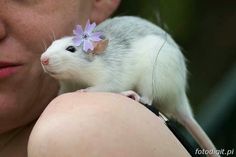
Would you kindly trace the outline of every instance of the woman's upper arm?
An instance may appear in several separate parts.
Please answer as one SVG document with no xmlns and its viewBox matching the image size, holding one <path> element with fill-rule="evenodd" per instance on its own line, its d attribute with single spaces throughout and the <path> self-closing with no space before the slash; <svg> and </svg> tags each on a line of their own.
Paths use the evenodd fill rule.
<svg viewBox="0 0 236 157">
<path fill-rule="evenodd" d="M 140 157 L 147 156 L 151 157 L 162 156 L 178 156 L 182 157 L 186 156 L 190 156 L 186 150 L 158 117 L 143 106 L 133 100 L 117 94 L 107 93 L 72 93 L 59 96 L 50 103 L 37 122 L 31 134 L 28 146 L 28 157 L 56 157 L 78 157 L 76 156 L 91 157 L 97 156 L 106 157 Z"/>
</svg>

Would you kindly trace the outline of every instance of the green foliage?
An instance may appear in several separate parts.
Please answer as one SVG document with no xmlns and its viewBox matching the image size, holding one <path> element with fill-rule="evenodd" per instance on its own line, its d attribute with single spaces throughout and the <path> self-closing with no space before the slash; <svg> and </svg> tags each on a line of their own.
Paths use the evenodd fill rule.
<svg viewBox="0 0 236 157">
<path fill-rule="evenodd" d="M 120 8 L 116 14 L 117 15 L 136 15 L 147 19 L 157 24 L 163 28 L 173 36 L 178 41 L 182 42 L 187 41 L 190 36 L 193 29 L 194 29 L 195 17 L 195 8 L 194 1 L 192 0 L 158 0 L 136 0 L 135 2 L 130 0 L 123 0 Z"/>
</svg>

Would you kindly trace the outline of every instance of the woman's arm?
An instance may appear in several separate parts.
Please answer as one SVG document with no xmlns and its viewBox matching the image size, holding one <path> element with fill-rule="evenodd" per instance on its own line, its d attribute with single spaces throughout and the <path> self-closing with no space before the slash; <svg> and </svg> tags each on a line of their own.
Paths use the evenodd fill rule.
<svg viewBox="0 0 236 157">
<path fill-rule="evenodd" d="M 76 92 L 59 96 L 51 102 L 40 117 L 33 130 L 30 137 L 28 147 L 28 157 L 79 157 L 77 156 L 86 157 L 142 157 L 146 156 L 150 157 L 165 156 L 170 156 L 181 157 L 190 156 L 186 150 L 160 119 L 146 108 L 133 100 L 117 94 L 107 93 L 81 93 Z"/>
</svg>

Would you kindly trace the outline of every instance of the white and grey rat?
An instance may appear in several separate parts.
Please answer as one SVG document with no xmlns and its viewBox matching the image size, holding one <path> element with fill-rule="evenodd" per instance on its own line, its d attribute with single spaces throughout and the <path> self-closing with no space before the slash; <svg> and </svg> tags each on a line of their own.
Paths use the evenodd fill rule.
<svg viewBox="0 0 236 157">
<path fill-rule="evenodd" d="M 129 16 L 123 16 L 106 20 L 97 26 L 94 31 L 102 32 L 104 40 L 94 43 L 95 47 L 93 51 L 87 53 L 82 50 L 82 46 L 75 46 L 73 40 L 73 36 L 67 37 L 54 41 L 50 47 L 41 55 L 41 62 L 45 71 L 60 82 L 61 86 L 61 93 L 69 92 L 81 89 L 85 91 L 122 92 L 132 90 L 138 93 L 143 101 L 149 105 L 153 104 L 163 113 L 168 117 L 176 120 L 182 124 L 193 136 L 202 148 L 206 150 L 215 150 L 215 147 L 211 141 L 193 117 L 193 116 L 186 93 L 186 71 L 185 59 L 176 43 L 167 33 L 157 26 L 141 18 Z M 218 156 L 216 153 L 209 156 Z"/>
</svg>

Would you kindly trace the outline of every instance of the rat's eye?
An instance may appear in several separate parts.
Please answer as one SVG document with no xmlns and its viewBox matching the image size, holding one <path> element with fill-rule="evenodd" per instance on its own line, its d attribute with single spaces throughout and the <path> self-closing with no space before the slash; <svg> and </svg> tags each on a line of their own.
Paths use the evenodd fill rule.
<svg viewBox="0 0 236 157">
<path fill-rule="evenodd" d="M 69 46 L 65 49 L 68 51 L 74 53 L 76 50 L 77 49 L 73 46 Z"/>
</svg>

